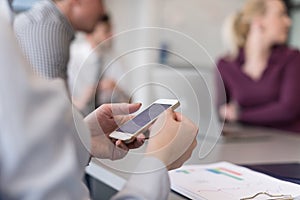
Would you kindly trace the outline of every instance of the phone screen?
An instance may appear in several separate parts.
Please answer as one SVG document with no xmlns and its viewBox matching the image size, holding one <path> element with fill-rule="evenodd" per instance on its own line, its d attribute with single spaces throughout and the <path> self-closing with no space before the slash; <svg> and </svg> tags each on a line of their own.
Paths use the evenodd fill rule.
<svg viewBox="0 0 300 200">
<path fill-rule="evenodd" d="M 171 104 L 153 104 L 145 110 L 143 111 L 131 120 L 122 125 L 117 131 L 120 132 L 128 133 L 133 134 L 135 133 L 148 123 L 155 118 L 165 110 L 172 106 Z"/>
</svg>

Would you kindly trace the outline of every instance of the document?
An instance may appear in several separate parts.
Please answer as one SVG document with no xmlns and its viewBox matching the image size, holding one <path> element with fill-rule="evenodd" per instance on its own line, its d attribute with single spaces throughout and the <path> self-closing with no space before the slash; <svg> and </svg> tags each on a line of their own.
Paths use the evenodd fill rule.
<svg viewBox="0 0 300 200">
<path fill-rule="evenodd" d="M 258 193 L 263 192 L 274 195 L 291 195 L 292 197 L 296 197 L 300 195 L 300 185 L 279 180 L 270 176 L 227 162 L 221 162 L 205 165 L 185 165 L 178 169 L 169 172 L 171 183 L 171 189 L 189 198 L 203 200 L 225 199 L 236 200 L 253 196 Z"/>
</svg>

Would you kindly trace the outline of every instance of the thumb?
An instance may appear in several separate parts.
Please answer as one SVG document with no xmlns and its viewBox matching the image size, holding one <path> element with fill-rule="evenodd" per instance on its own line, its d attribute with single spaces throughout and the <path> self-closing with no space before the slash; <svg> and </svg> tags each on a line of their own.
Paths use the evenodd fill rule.
<svg viewBox="0 0 300 200">
<path fill-rule="evenodd" d="M 111 104 L 111 108 L 113 115 L 124 115 L 136 112 L 141 106 L 143 104 L 139 103 L 133 103 L 129 104 L 125 103 L 120 103 L 116 104 Z"/>
</svg>

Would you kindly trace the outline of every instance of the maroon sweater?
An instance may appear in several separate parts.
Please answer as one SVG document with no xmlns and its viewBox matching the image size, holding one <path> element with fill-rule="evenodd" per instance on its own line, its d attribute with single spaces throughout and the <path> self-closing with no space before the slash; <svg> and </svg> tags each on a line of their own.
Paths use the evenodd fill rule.
<svg viewBox="0 0 300 200">
<path fill-rule="evenodd" d="M 234 60 L 229 60 L 225 58 L 220 59 L 217 65 L 220 73 L 223 79 L 227 97 L 227 102 L 234 101 L 238 103 L 240 107 L 240 112 L 239 121 L 242 122 L 254 125 L 271 127 L 300 133 L 300 52 L 297 50 L 289 48 L 285 46 L 275 46 L 268 61 L 267 66 L 260 79 L 256 81 L 252 79 L 242 71 L 242 66 L 245 61 L 243 50 L 240 50 L 238 57 Z"/>
</svg>

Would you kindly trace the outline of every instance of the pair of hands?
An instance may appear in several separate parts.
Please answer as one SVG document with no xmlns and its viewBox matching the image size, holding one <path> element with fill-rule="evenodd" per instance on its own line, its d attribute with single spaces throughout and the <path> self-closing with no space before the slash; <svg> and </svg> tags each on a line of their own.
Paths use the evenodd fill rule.
<svg viewBox="0 0 300 200">
<path fill-rule="evenodd" d="M 147 148 L 146 155 L 155 157 L 161 160 L 166 165 L 169 170 L 180 167 L 191 155 L 197 144 L 196 137 L 198 129 L 191 121 L 180 114 L 167 109 L 157 120 L 150 130 L 150 136 Z M 107 158 L 113 160 L 123 158 L 130 149 L 137 148 L 143 145 L 145 139 L 142 135 L 129 144 L 126 144 L 119 140 L 112 140 L 107 136 L 120 125 L 132 118 L 129 114 L 135 112 L 140 108 L 141 104 L 138 103 L 134 104 L 123 104 L 105 104 L 101 106 L 85 118 L 85 120 L 91 132 L 91 155 L 100 158 Z"/>
<path fill-rule="evenodd" d="M 239 116 L 239 107 L 237 103 L 231 102 L 230 103 L 222 105 L 220 108 L 219 113 L 221 117 L 229 122 L 236 122 L 238 120 Z"/>
</svg>

